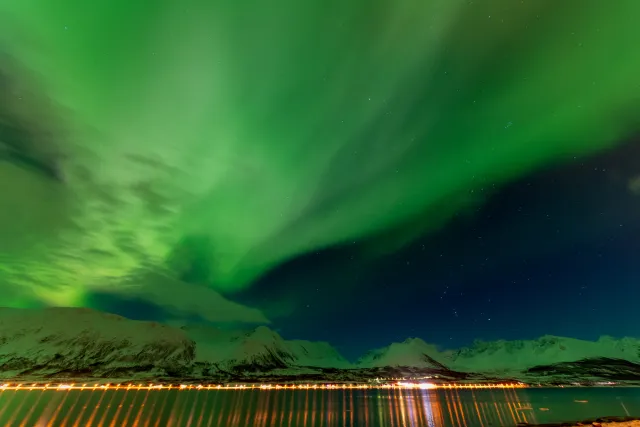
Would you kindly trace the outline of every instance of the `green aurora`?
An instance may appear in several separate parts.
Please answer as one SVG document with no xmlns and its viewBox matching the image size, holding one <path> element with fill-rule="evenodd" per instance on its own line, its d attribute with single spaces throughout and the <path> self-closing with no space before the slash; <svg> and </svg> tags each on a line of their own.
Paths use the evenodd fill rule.
<svg viewBox="0 0 640 427">
<path fill-rule="evenodd" d="M 83 305 L 88 292 L 104 290 L 125 295 L 140 295 L 183 312 L 208 311 L 207 302 L 245 288 L 269 269 L 300 254 L 338 244 L 366 241 L 391 232 L 399 245 L 422 233 L 440 227 L 454 212 L 482 202 L 488 190 L 550 164 L 611 147 L 637 129 L 640 106 L 639 3 L 635 0 L 525 0 L 521 1 L 393 0 L 239 2 L 234 0 L 129 2 L 124 0 L 66 1 L 25 0 L 0 2 L 0 46 L 16 64 L 7 72 L 24 93 L 14 110 L 31 124 L 55 129 L 56 138 L 28 148 L 29 155 L 55 162 L 59 180 L 34 172 L 23 163 L 0 162 L 1 229 L 0 280 L 5 291 L 1 305 L 26 306 L 37 304 Z M 224 319 L 266 321 L 258 310 L 233 305 Z M 192 300 L 176 301 L 176 293 L 194 292 L 202 293 L 199 305 Z"/>
</svg>

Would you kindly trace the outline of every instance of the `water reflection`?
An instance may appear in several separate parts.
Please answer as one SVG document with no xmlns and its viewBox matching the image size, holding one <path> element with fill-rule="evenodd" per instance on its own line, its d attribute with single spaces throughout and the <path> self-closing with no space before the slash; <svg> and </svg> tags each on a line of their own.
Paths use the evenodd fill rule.
<svg viewBox="0 0 640 427">
<path fill-rule="evenodd" d="M 193 427 L 218 426 L 230 427 L 249 426 L 263 427 L 274 426 L 300 427 L 325 426 L 331 427 L 358 426 L 418 427 L 423 426 L 514 426 L 521 422 L 535 423 L 549 421 L 549 413 L 541 405 L 551 405 L 559 400 L 538 393 L 534 407 L 531 401 L 532 391 L 511 389 L 493 390 L 420 390 L 416 389 L 366 390 L 245 390 L 231 391 L 209 390 L 72 390 L 64 391 L 42 390 L 7 390 L 0 392 L 0 426 L 78 426 L 123 427 L 127 426 L 150 427 L 188 426 Z M 566 394 L 563 405 L 574 401 L 573 397 Z M 587 406 L 583 405 L 577 410 L 582 414 Z"/>
</svg>

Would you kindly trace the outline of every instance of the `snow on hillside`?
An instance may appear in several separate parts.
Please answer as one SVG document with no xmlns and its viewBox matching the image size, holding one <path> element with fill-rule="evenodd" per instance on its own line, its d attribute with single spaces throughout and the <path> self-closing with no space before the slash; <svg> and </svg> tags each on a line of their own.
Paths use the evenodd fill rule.
<svg viewBox="0 0 640 427">
<path fill-rule="evenodd" d="M 428 344 L 420 338 L 410 338 L 401 343 L 395 343 L 383 348 L 371 351 L 361 358 L 358 362 L 358 366 L 362 368 L 395 367 L 405 367 L 431 369 L 446 369 L 445 363 L 445 355 L 440 353 L 436 346 Z"/>
<path fill-rule="evenodd" d="M 379 368 L 398 368 L 423 369 L 447 371 L 452 374 L 488 375 L 494 377 L 523 378 L 531 379 L 537 377 L 549 380 L 553 377 L 559 380 L 568 379 L 574 380 L 604 378 L 622 380 L 637 378 L 635 363 L 640 362 L 640 340 L 630 338 L 616 339 L 609 337 L 603 337 L 594 342 L 550 336 L 545 336 L 535 340 L 477 342 L 471 347 L 458 350 L 441 351 L 419 339 L 411 339 L 369 352 L 359 360 L 358 367 L 362 369 Z"/>
<path fill-rule="evenodd" d="M 290 352 L 296 359 L 295 364 L 301 366 L 328 368 L 344 369 L 348 369 L 353 367 L 341 354 L 327 342 L 314 342 L 302 340 L 289 340 L 285 342 Z"/>
<path fill-rule="evenodd" d="M 189 325 L 182 328 L 190 338 L 196 342 L 196 361 L 213 364 L 221 369 L 244 368 L 251 370 L 262 369 L 285 369 L 294 363 L 295 357 L 289 353 L 284 340 L 275 332 L 266 327 L 261 326 L 251 331 L 229 331 L 210 326 L 194 325 Z"/>
<path fill-rule="evenodd" d="M 400 377 L 404 371 L 418 374 L 422 370 L 438 370 L 454 380 L 476 374 L 515 378 L 552 377 L 571 379 L 605 377 L 614 380 L 637 378 L 640 365 L 640 340 L 629 338 L 618 339 L 603 337 L 594 342 L 551 336 L 545 336 L 535 340 L 476 342 L 472 347 L 443 352 L 420 339 L 414 338 L 369 352 L 355 365 L 350 364 L 328 343 L 297 340 L 287 341 L 264 325 L 248 331 L 232 331 L 209 326 L 193 325 L 176 328 L 152 322 L 133 321 L 122 317 L 89 309 L 77 308 L 22 309 L 0 308 L 0 377 L 5 378 L 31 379 L 90 378 L 94 377 L 134 379 L 172 376 L 194 377 L 284 376 L 294 378 L 301 375 L 321 381 L 334 375 L 346 375 L 354 381 L 383 371 Z"/>
<path fill-rule="evenodd" d="M 292 367 L 346 368 L 351 365 L 332 347 L 327 343 L 296 340 L 292 341 L 286 341 L 277 333 L 264 326 L 260 326 L 250 331 L 231 331 L 210 326 L 196 325 L 187 325 L 182 328 L 192 340 L 196 341 L 196 361 L 214 364 L 222 369 L 241 368 L 284 369 Z"/>
<path fill-rule="evenodd" d="M 597 341 L 587 341 L 570 338 L 551 336 L 544 336 L 535 340 L 527 340 L 483 342 L 478 341 L 471 347 L 458 350 L 453 353 L 449 366 L 453 369 L 461 371 L 474 372 L 522 371 L 535 366 L 577 361 L 590 358 L 599 358 L 622 359 L 633 362 L 640 362 L 640 340 L 629 338 L 616 339 L 609 337 L 602 337 Z"/>
<path fill-rule="evenodd" d="M 62 376 L 107 377 L 147 372 L 164 375 L 177 374 L 189 369 L 194 359 L 194 344 L 182 331 L 153 322 L 134 321 L 122 317 L 85 308 L 60 308 L 30 309 L 0 308 L 0 371 L 3 377 L 38 375 Z"/>
</svg>

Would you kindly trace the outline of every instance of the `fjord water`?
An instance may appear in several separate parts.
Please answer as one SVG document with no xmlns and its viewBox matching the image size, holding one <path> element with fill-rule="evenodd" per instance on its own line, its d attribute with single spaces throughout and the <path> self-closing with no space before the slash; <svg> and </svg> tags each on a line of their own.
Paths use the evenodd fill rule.
<svg viewBox="0 0 640 427">
<path fill-rule="evenodd" d="M 94 426 L 115 427 L 136 426 L 140 427 L 271 426 L 309 427 L 314 426 L 390 426 L 435 426 L 516 426 L 519 422 L 542 423 L 578 420 L 603 416 L 640 416 L 640 388 L 561 388 L 470 390 L 443 389 L 433 390 L 374 389 L 360 390 L 261 390 L 257 389 L 237 390 L 131 390 L 5 390 L 0 393 L 0 426 Z"/>
</svg>

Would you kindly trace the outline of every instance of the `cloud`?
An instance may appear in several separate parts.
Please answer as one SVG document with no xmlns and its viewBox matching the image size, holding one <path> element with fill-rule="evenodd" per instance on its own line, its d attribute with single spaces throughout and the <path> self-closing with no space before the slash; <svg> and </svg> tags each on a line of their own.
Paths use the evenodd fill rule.
<svg viewBox="0 0 640 427">
<path fill-rule="evenodd" d="M 628 181 L 628 187 L 629 191 L 633 193 L 633 194 L 640 195 L 640 174 L 639 176 L 633 177 Z"/>
<path fill-rule="evenodd" d="M 174 279 L 168 276 L 152 272 L 139 276 L 133 276 L 123 283 L 114 286 L 113 291 L 102 289 L 103 293 L 120 293 L 122 297 L 141 299 L 162 308 L 175 317 L 192 317 L 196 316 L 210 322 L 223 323 L 271 323 L 261 311 L 229 300 L 211 288 Z"/>
</svg>

